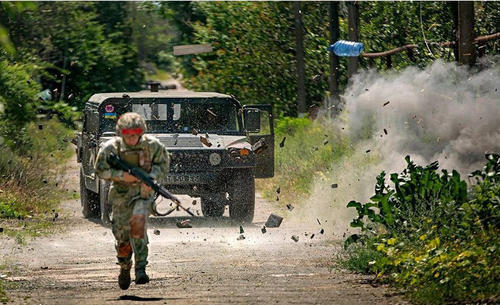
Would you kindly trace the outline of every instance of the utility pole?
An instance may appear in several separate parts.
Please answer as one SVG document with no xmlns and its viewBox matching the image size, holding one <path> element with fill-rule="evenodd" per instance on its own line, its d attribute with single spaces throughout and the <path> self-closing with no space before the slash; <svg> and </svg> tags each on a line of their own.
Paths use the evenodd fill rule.
<svg viewBox="0 0 500 305">
<path fill-rule="evenodd" d="M 458 1 L 458 27 L 457 31 L 458 53 L 458 62 L 461 64 L 472 66 L 475 64 L 475 51 L 473 43 L 474 41 L 474 1 Z"/>
<path fill-rule="evenodd" d="M 359 4 L 355 1 L 347 1 L 348 13 L 348 40 L 353 41 L 359 41 Z M 356 73 L 359 65 L 359 61 L 358 57 L 348 57 L 348 76 L 349 78 Z"/>
<path fill-rule="evenodd" d="M 340 103 L 338 82 L 339 76 L 338 74 L 339 70 L 339 62 L 338 57 L 333 51 L 329 53 L 329 90 L 330 94 L 328 98 L 328 106 L 327 104 L 328 113 L 330 113 L 330 109 L 334 106 L 335 112 L 339 112 L 339 107 Z M 330 45 L 334 43 L 339 40 L 339 18 L 338 9 L 339 5 L 338 1 L 330 1 L 329 4 L 329 17 Z"/>
<path fill-rule="evenodd" d="M 301 117 L 305 116 L 306 112 L 305 87 L 305 71 L 304 54 L 303 41 L 302 20 L 301 5 L 299 1 L 294 2 L 295 26 L 296 50 L 297 72 L 297 108 L 298 116 Z"/>
</svg>

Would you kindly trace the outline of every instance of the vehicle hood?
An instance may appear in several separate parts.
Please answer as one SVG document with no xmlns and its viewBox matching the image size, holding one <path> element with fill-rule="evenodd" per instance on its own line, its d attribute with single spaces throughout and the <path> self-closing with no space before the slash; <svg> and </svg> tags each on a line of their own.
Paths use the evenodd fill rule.
<svg viewBox="0 0 500 305">
<path fill-rule="evenodd" d="M 221 150 L 228 149 L 232 147 L 239 148 L 252 148 L 246 136 L 242 136 L 210 134 L 205 134 L 201 133 L 197 135 L 187 134 L 153 134 L 157 139 L 169 149 L 223 149 Z M 202 143 L 200 137 L 206 138 L 212 145 L 208 146 Z"/>
</svg>

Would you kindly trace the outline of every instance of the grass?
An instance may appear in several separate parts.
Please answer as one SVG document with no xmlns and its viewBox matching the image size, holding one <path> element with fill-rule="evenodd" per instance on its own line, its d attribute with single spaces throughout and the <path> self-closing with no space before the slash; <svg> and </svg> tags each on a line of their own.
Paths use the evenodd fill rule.
<svg viewBox="0 0 500 305">
<path fill-rule="evenodd" d="M 59 186 L 63 181 L 62 174 L 65 170 L 64 165 L 74 152 L 69 143 L 74 133 L 55 120 L 31 123 L 19 136 L 18 142 L 23 144 L 13 149 L 6 145 L 0 146 L 0 172 L 4 174 L 0 178 L 0 224 L 4 227 L 5 235 L 15 238 L 20 244 L 25 244 L 29 237 L 35 237 L 49 229 L 50 221 L 46 219 L 58 205 L 61 199 L 69 195 Z M 18 229 L 19 225 L 23 226 L 22 230 Z"/>
<path fill-rule="evenodd" d="M 5 280 L 3 276 L 8 275 L 6 274 L 7 266 L 5 265 L 0 265 L 0 302 L 4 302 L 4 303 L 9 301 L 9 299 L 7 295 L 5 290 L 8 288 L 8 284 L 6 280 Z"/>
<path fill-rule="evenodd" d="M 309 195 L 314 177 L 327 172 L 335 160 L 339 160 L 343 156 L 351 151 L 348 138 L 342 134 L 341 130 L 328 121 L 313 121 L 307 118 L 294 118 L 287 117 L 277 120 L 275 131 L 275 177 L 268 179 L 257 180 L 257 187 L 268 200 L 276 200 L 276 190 L 280 186 L 280 198 L 284 201 L 291 201 L 297 198 Z M 285 137 L 283 147 L 279 147 Z"/>
</svg>

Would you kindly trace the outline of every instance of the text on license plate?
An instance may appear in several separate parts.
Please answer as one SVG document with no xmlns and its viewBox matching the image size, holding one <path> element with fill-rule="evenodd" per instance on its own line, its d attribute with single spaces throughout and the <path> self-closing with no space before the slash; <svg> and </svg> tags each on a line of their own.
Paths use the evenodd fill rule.
<svg viewBox="0 0 500 305">
<path fill-rule="evenodd" d="M 166 183 L 177 183 L 181 182 L 192 183 L 199 183 L 200 181 L 200 177 L 196 176 L 176 175 L 167 175 L 164 180 L 165 180 Z"/>
</svg>

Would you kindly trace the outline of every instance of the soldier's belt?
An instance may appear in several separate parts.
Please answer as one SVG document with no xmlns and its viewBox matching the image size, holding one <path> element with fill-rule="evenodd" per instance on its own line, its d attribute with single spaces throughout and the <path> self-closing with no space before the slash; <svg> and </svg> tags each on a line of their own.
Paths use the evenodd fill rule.
<svg viewBox="0 0 500 305">
<path fill-rule="evenodd" d="M 121 182 L 115 181 L 114 182 L 117 186 L 124 187 L 129 187 L 140 186 L 142 182 L 125 182 L 119 181 Z"/>
</svg>

